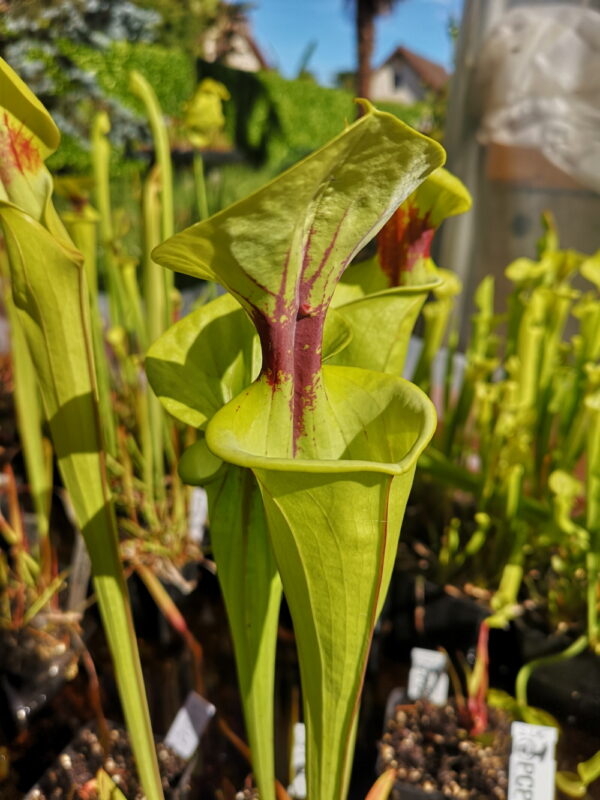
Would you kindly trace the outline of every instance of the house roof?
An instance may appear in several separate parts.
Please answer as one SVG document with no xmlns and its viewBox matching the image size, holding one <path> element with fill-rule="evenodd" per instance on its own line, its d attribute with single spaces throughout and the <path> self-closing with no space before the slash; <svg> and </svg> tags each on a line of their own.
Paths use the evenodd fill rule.
<svg viewBox="0 0 600 800">
<path fill-rule="evenodd" d="M 432 88 L 436 91 L 440 91 L 448 82 L 450 75 L 443 66 L 424 57 L 402 46 L 398 46 L 382 64 L 380 68 L 387 66 L 391 62 L 398 59 L 403 59 L 415 72 L 419 77 L 425 86 Z"/>
<path fill-rule="evenodd" d="M 240 26 L 239 33 L 245 40 L 259 63 L 262 69 L 270 69 L 270 65 L 261 49 L 258 45 L 250 29 L 248 22 Z"/>
<path fill-rule="evenodd" d="M 230 19 L 226 19 L 220 24 L 209 29 L 204 36 L 204 42 L 205 50 L 204 57 L 208 62 L 219 61 L 226 64 L 233 57 L 252 55 L 256 60 L 258 69 L 270 69 L 270 65 L 256 41 L 252 33 L 248 20 L 242 15 Z"/>
</svg>

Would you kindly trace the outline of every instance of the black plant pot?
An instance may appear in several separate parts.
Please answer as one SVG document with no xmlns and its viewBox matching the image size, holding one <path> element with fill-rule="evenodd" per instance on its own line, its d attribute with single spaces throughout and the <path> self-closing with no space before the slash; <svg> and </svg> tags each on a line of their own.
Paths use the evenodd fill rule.
<svg viewBox="0 0 600 800">
<path fill-rule="evenodd" d="M 0 725 L 6 737 L 13 738 L 20 731 L 27 727 L 30 719 L 45 708 L 69 678 L 76 674 L 78 657 L 76 653 L 65 647 L 57 640 L 55 648 L 47 647 L 40 649 L 39 638 L 26 628 L 17 631 L 6 630 L 1 632 L 0 643 Z"/>
<path fill-rule="evenodd" d="M 467 653 L 476 643 L 480 624 L 490 612 L 469 598 L 453 596 L 434 583 L 405 572 L 395 571 L 378 628 L 381 652 L 384 656 L 407 659 L 411 648 L 416 646 L 434 649 L 441 646 L 451 653 L 457 651 Z"/>
<path fill-rule="evenodd" d="M 452 655 L 457 652 L 474 655 L 480 625 L 492 612 L 484 606 L 467 596 L 454 596 L 438 585 L 408 573 L 396 571 L 382 614 L 374 647 L 375 655 L 407 663 L 411 647 L 437 648 L 442 647 Z M 504 629 L 491 629 L 489 639 L 489 673 L 491 685 L 513 693 L 517 675 L 522 666 L 536 659 L 564 651 L 573 641 L 567 634 L 549 634 L 542 621 L 528 615 L 514 620 Z M 587 665 L 581 669 L 572 661 L 541 668 L 535 671 L 531 679 L 532 692 L 539 681 L 546 686 L 551 685 L 554 675 L 566 688 L 558 693 L 562 696 L 569 692 L 569 703 L 562 703 L 567 709 L 579 697 L 578 692 L 590 698 L 590 718 L 598 719 L 600 660 L 590 653 L 581 655 L 581 662 Z M 552 690 L 541 687 L 536 696 L 553 695 Z M 573 677 L 569 678 L 568 664 L 573 664 Z M 582 708 L 578 714 L 586 717 L 586 710 Z"/>
<path fill-rule="evenodd" d="M 540 666 L 533 672 L 528 685 L 528 701 L 533 705 L 540 706 L 571 726 L 587 731 L 598 736 L 598 721 L 600 717 L 600 657 L 588 650 L 569 660 Z"/>
</svg>

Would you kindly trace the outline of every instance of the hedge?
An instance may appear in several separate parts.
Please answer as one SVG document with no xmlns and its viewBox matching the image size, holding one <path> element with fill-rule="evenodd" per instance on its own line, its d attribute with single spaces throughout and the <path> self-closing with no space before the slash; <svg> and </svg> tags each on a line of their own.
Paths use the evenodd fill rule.
<svg viewBox="0 0 600 800">
<path fill-rule="evenodd" d="M 143 116 L 143 105 L 129 90 L 129 73 L 134 69 L 140 71 L 153 87 L 165 114 L 172 116 L 181 116 L 183 103 L 192 97 L 196 85 L 193 61 L 182 51 L 153 44 L 121 42 L 114 42 L 105 51 L 79 46 L 65 40 L 61 45 L 64 54 L 69 56 L 77 66 L 95 74 L 98 85 L 105 94 L 120 101 L 126 107 Z"/>
<path fill-rule="evenodd" d="M 142 103 L 129 90 L 129 73 L 135 69 L 140 71 L 152 84 L 166 116 L 181 117 L 183 105 L 193 94 L 196 83 L 194 64 L 187 54 L 179 50 L 146 43 L 113 42 L 105 51 L 76 44 L 67 40 L 60 40 L 59 45 L 61 55 L 75 66 L 92 76 L 101 94 L 108 100 L 117 101 L 130 115 L 135 124 L 125 137 L 130 140 L 148 129 Z M 67 133 L 63 138 L 59 149 L 48 163 L 53 170 L 88 171 L 90 166 L 89 141 L 82 141 Z M 118 148 L 113 154 L 113 168 L 121 172 L 136 168 L 136 164 L 124 157 L 123 150 Z M 111 115 L 111 121 L 116 128 L 124 123 L 119 121 L 119 115 Z M 91 106 L 89 110 L 90 121 L 94 110 Z M 145 136 L 149 142 L 149 133 Z"/>
<path fill-rule="evenodd" d="M 275 72 L 269 71 L 250 73 L 232 69 L 223 65 L 197 60 L 198 80 L 210 77 L 222 82 L 231 93 L 232 99 L 226 106 L 227 131 L 239 150 L 256 164 L 271 164 L 288 165 L 317 148 L 339 133 L 345 125 L 355 119 L 357 111 L 352 94 L 346 90 L 325 88 L 309 80 L 287 80 Z M 410 124 L 417 126 L 423 113 L 421 108 L 407 107 L 392 103 L 377 103 L 378 107 L 391 113 Z"/>
<path fill-rule="evenodd" d="M 181 117 L 183 104 L 192 96 L 197 82 L 208 76 L 225 83 L 233 98 L 225 104 L 227 132 L 237 148 L 252 164 L 276 171 L 295 162 L 328 141 L 357 116 L 352 93 L 342 89 L 323 88 L 310 80 L 287 80 L 275 72 L 269 71 L 250 73 L 199 60 L 195 65 L 183 51 L 151 44 L 116 42 L 103 51 L 63 40 L 58 43 L 63 57 L 93 77 L 102 95 L 118 102 L 141 123 L 141 131 L 146 124 L 141 102 L 129 91 L 129 72 L 134 69 L 140 70 L 153 86 L 166 116 Z M 89 168 L 88 143 L 67 135 L 50 165 L 55 169 L 73 169 L 79 172 Z M 422 106 L 406 107 L 391 103 L 377 103 L 379 107 L 418 127 L 423 111 Z M 136 166 L 124 159 L 124 153 L 116 149 L 113 166 L 122 172 Z"/>
</svg>

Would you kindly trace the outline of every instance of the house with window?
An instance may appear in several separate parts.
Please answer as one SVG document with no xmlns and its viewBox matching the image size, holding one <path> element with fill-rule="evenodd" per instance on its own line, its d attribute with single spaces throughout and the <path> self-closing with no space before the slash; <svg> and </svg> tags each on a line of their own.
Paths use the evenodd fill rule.
<svg viewBox="0 0 600 800">
<path fill-rule="evenodd" d="M 409 105 L 421 100 L 430 92 L 441 93 L 447 84 L 450 76 L 443 66 L 417 54 L 405 47 L 398 47 L 393 52 L 379 67 L 373 70 L 371 81 L 371 96 L 374 101 L 391 101 Z"/>
<path fill-rule="evenodd" d="M 212 27 L 205 35 L 203 41 L 203 59 L 208 62 L 218 62 L 232 68 L 247 72 L 255 72 L 271 68 L 267 60 L 253 36 L 248 22 L 243 14 L 239 14 L 230 19 L 226 18 L 223 22 Z"/>
</svg>

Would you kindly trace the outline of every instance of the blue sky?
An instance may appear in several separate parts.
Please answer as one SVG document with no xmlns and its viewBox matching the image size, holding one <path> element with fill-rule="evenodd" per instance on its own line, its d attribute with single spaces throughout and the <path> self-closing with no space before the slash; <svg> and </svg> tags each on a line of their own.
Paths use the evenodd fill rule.
<svg viewBox="0 0 600 800">
<path fill-rule="evenodd" d="M 337 71 L 354 69 L 354 34 L 352 16 L 345 0 L 254 0 L 256 8 L 249 14 L 255 37 L 268 61 L 287 77 L 295 76 L 303 53 L 310 42 L 315 41 L 317 46 L 308 65 L 322 84 L 331 85 Z M 378 65 L 399 45 L 403 45 L 451 69 L 452 61 L 451 43 L 447 31 L 449 14 L 460 18 L 463 0 L 401 0 L 392 14 L 383 16 L 378 20 L 374 64 Z"/>
</svg>

